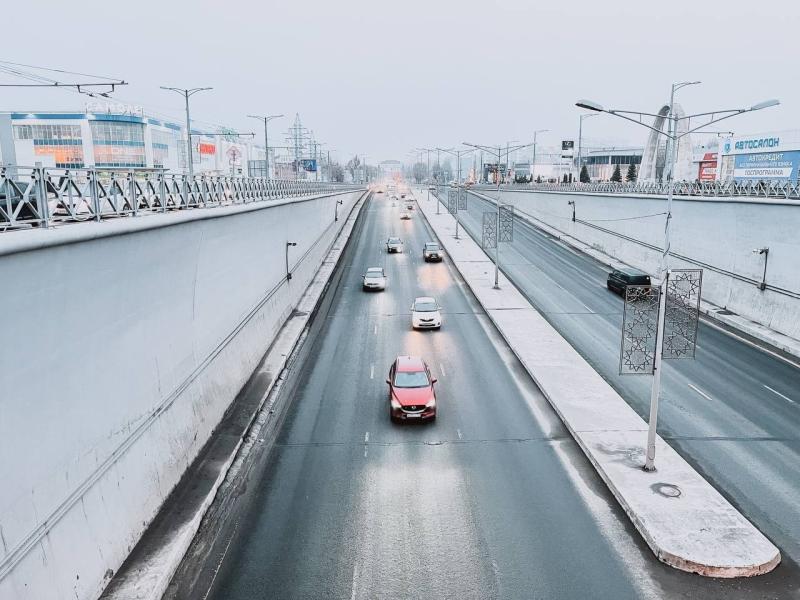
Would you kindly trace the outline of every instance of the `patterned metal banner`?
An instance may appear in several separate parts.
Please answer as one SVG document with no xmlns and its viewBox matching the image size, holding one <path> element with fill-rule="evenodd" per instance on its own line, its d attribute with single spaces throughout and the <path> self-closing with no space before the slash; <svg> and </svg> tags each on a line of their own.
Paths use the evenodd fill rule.
<svg viewBox="0 0 800 600">
<path fill-rule="evenodd" d="M 695 357 L 699 318 L 699 307 L 702 284 L 702 269 L 688 269 L 684 270 L 671 270 L 668 275 L 662 359 L 683 359 Z"/>
<path fill-rule="evenodd" d="M 625 291 L 619 373 L 623 375 L 649 375 L 654 373 L 659 305 L 660 290 L 659 286 L 641 285 L 628 285 Z"/>
<path fill-rule="evenodd" d="M 514 207 L 511 205 L 501 205 L 499 209 L 499 242 L 513 242 L 513 225 L 514 219 L 513 215 Z"/>
<path fill-rule="evenodd" d="M 459 188 L 458 193 L 458 210 L 463 211 L 467 211 L 467 192 L 465 188 Z"/>
<path fill-rule="evenodd" d="M 458 209 L 457 203 L 457 199 L 455 190 L 448 189 L 448 213 L 455 215 Z"/>
<path fill-rule="evenodd" d="M 482 247 L 485 249 L 497 247 L 496 211 L 485 211 L 483 214 L 482 239 Z"/>
</svg>

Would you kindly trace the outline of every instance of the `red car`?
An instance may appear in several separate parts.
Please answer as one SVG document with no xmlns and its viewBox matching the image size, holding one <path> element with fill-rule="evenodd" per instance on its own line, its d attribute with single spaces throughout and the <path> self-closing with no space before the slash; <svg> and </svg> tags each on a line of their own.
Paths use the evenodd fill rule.
<svg viewBox="0 0 800 600">
<path fill-rule="evenodd" d="M 389 377 L 386 381 L 389 387 L 390 416 L 393 422 L 406 421 L 433 420 L 436 416 L 436 397 L 434 387 L 437 379 L 433 378 L 427 365 L 420 357 L 406 356 L 398 356 L 390 368 Z"/>
</svg>

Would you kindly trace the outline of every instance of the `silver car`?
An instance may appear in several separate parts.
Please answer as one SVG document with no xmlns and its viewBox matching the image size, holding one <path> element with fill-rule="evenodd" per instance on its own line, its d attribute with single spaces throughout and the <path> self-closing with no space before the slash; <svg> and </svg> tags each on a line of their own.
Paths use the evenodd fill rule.
<svg viewBox="0 0 800 600">
<path fill-rule="evenodd" d="M 389 237 L 386 243 L 387 253 L 402 253 L 404 249 L 404 245 L 400 237 Z"/>
<path fill-rule="evenodd" d="M 381 267 L 369 267 L 363 277 L 363 283 L 362 285 L 364 290 L 385 290 L 386 284 L 386 277 L 384 269 Z"/>
</svg>

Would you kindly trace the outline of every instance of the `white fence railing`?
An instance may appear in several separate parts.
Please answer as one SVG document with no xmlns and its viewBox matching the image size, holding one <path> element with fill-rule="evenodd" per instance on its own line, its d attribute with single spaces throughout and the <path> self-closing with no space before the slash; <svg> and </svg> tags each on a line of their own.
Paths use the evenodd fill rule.
<svg viewBox="0 0 800 600">
<path fill-rule="evenodd" d="M 730 197 L 750 197 L 800 200 L 800 182 L 768 182 L 764 181 L 726 182 L 675 181 L 674 195 L 683 196 Z M 669 182 L 643 182 L 621 183 L 608 182 L 598 183 L 575 183 L 536 183 L 503 185 L 501 189 L 517 190 L 612 193 L 617 194 L 644 194 L 667 195 Z M 484 188 L 495 186 L 478 186 Z"/>
<path fill-rule="evenodd" d="M 95 220 L 185 209 L 260 202 L 321 193 L 333 193 L 361 189 L 363 186 L 326 182 L 294 181 L 228 176 L 206 175 L 189 176 L 148 169 L 61 169 L 40 167 L 0 166 L 0 232 L 19 228 L 46 227 L 63 222 Z"/>
</svg>

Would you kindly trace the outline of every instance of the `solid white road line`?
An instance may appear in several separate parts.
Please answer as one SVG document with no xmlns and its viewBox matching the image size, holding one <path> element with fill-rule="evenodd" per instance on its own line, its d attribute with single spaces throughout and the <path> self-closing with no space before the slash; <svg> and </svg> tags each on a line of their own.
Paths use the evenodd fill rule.
<svg viewBox="0 0 800 600">
<path fill-rule="evenodd" d="M 371 364 L 370 373 L 370 379 L 374 379 L 374 364 Z"/>
<path fill-rule="evenodd" d="M 765 384 L 763 384 L 763 388 L 764 387 L 770 391 L 784 399 L 789 402 L 794 404 L 796 402 L 795 401 L 783 394 Z"/>
<path fill-rule="evenodd" d="M 441 374 L 442 376 L 446 376 L 446 372 L 443 364 L 441 362 L 440 364 L 440 368 Z"/>
<path fill-rule="evenodd" d="M 377 325 L 375 325 L 374 328 L 374 334 L 377 335 Z"/>
<path fill-rule="evenodd" d="M 713 398 L 695 386 L 691 384 L 688 384 L 688 388 L 689 387 L 705 398 L 710 401 L 713 401 Z"/>
</svg>

